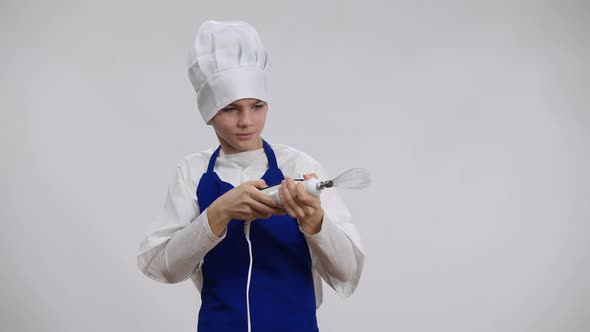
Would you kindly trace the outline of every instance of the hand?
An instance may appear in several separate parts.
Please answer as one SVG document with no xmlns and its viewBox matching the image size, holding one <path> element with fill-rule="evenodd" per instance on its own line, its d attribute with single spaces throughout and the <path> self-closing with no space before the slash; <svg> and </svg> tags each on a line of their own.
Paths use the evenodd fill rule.
<svg viewBox="0 0 590 332">
<path fill-rule="evenodd" d="M 302 182 L 296 184 L 292 177 L 288 177 L 280 184 L 279 193 L 283 207 L 290 216 L 297 219 L 304 232 L 308 234 L 315 234 L 320 231 L 323 220 L 324 212 L 321 206 L 321 201 L 319 196 L 312 195 L 306 192 Z M 304 179 L 318 178 L 314 172 L 310 174 L 304 174 Z"/>
<path fill-rule="evenodd" d="M 246 182 L 234 188 L 218 198 L 208 207 L 208 215 L 209 223 L 213 232 L 216 236 L 220 236 L 224 231 L 231 220 L 235 219 L 249 221 L 257 219 L 264 219 L 268 218 L 272 215 L 283 215 L 286 213 L 284 209 L 280 208 L 272 198 L 258 190 L 266 187 L 265 180 L 259 180 Z"/>
</svg>

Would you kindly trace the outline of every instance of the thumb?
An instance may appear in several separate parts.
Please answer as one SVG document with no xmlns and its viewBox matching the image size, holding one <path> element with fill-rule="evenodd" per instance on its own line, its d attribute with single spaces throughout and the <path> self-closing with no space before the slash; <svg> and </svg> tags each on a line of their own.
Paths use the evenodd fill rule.
<svg viewBox="0 0 590 332">
<path fill-rule="evenodd" d="M 318 177 L 316 173 L 311 173 L 307 174 L 304 174 L 303 176 L 305 180 L 307 180 L 311 178 L 315 178 L 317 179 Z"/>
<path fill-rule="evenodd" d="M 258 189 L 262 189 L 266 187 L 267 187 L 266 182 L 262 179 L 259 180 L 251 181 L 246 182 L 250 185 L 253 186 Z"/>
</svg>

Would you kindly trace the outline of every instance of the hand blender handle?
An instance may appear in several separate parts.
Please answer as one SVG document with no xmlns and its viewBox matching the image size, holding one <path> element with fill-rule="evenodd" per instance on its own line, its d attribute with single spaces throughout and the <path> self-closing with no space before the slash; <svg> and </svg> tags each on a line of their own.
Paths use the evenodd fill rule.
<svg viewBox="0 0 590 332">
<path fill-rule="evenodd" d="M 320 180 L 313 178 L 303 181 L 304 188 L 306 192 L 312 195 L 317 196 L 321 194 L 322 190 L 318 188 L 318 183 L 320 183 Z M 279 189 L 280 185 L 274 185 L 276 186 L 266 187 L 260 191 L 268 195 L 276 201 L 280 207 L 281 201 L 279 195 Z"/>
</svg>

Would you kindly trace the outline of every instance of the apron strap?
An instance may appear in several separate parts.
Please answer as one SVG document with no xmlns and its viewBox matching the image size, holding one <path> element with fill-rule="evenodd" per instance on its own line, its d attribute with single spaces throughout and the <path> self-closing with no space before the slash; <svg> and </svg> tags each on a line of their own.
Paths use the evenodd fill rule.
<svg viewBox="0 0 590 332">
<path fill-rule="evenodd" d="M 263 145 L 266 155 L 269 165 L 269 169 L 271 169 L 274 171 L 279 170 L 275 154 L 274 152 L 268 143 L 264 140 L 263 141 Z"/>
<path fill-rule="evenodd" d="M 221 150 L 221 144 L 213 153 L 211 157 L 210 158 L 207 170 L 207 173 L 213 173 L 216 160 L 219 154 L 220 148 Z"/>
</svg>

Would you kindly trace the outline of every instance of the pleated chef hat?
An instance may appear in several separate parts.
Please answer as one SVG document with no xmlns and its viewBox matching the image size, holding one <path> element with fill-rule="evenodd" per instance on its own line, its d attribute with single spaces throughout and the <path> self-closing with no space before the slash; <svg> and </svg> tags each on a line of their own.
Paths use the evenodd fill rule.
<svg viewBox="0 0 590 332">
<path fill-rule="evenodd" d="M 188 75 L 197 95 L 197 104 L 202 117 L 206 123 L 222 108 L 239 99 L 252 98 L 268 101 L 268 93 L 266 73 L 267 55 L 257 31 L 248 23 L 241 21 L 215 21 L 209 20 L 201 24 L 197 33 L 194 45 L 189 51 L 188 60 Z"/>
</svg>

